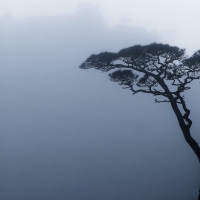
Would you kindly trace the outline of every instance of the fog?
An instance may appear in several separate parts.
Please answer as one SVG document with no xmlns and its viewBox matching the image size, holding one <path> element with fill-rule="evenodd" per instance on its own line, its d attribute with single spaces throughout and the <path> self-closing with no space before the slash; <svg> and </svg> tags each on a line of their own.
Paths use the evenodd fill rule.
<svg viewBox="0 0 200 200">
<path fill-rule="evenodd" d="M 150 32 L 141 27 L 134 27 L 123 25 L 117 25 L 111 28 L 107 27 L 101 14 L 96 7 L 86 5 L 81 7 L 77 13 L 47 17 L 40 17 L 17 19 L 10 15 L 6 15 L 0 18 L 0 83 L 1 87 L 0 104 L 0 155 L 1 159 L 0 172 L 0 199 L 7 200 L 19 199 L 24 200 L 93 200 L 131 200 L 135 199 L 144 200 L 148 199 L 177 200 L 197 199 L 197 193 L 199 185 L 199 163 L 193 152 L 186 143 L 171 108 L 167 103 L 155 104 L 153 96 L 141 94 L 133 96 L 129 90 L 124 90 L 118 85 L 110 81 L 106 73 L 93 70 L 82 70 L 78 67 L 85 59 L 93 53 L 98 53 L 105 50 L 116 52 L 123 48 L 138 44 L 148 44 L 154 42 L 162 42 L 161 37 L 156 31 Z M 191 117 L 194 123 L 192 133 L 200 142 L 200 138 L 197 134 L 199 129 L 198 121 L 199 115 L 197 108 L 199 100 L 199 85 L 195 84 L 193 89 L 185 95 L 192 112 Z"/>
</svg>

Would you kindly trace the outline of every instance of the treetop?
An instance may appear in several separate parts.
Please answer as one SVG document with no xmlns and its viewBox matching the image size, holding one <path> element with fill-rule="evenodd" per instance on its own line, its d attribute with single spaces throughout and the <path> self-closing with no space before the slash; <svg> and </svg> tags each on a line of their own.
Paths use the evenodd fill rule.
<svg viewBox="0 0 200 200">
<path fill-rule="evenodd" d="M 200 79 L 200 49 L 196 52 L 190 57 L 188 58 L 185 53 L 185 49 L 182 49 L 175 46 L 171 46 L 167 44 L 152 43 L 152 44 L 141 46 L 143 45 L 137 45 L 127 48 L 121 50 L 117 53 L 105 52 L 98 54 L 94 54 L 87 58 L 85 62 L 80 65 L 80 68 L 85 69 L 94 68 L 103 71 L 103 72 L 112 71 L 109 75 L 111 81 L 117 82 L 121 85 L 126 86 L 123 88 L 129 88 L 134 94 L 140 92 L 150 93 L 154 95 L 161 95 L 166 97 L 169 93 L 177 95 L 186 90 L 191 89 L 187 85 L 196 79 Z M 170 84 L 176 89 L 169 91 L 168 89 L 166 92 L 166 86 L 169 85 L 169 81 L 171 81 Z M 160 86 L 159 90 L 154 88 Z"/>
</svg>

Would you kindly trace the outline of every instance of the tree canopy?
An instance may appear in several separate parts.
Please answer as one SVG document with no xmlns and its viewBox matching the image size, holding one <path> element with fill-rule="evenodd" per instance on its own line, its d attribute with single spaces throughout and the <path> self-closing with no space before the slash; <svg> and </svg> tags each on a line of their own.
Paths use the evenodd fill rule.
<svg viewBox="0 0 200 200">
<path fill-rule="evenodd" d="M 177 47 L 173 47 L 165 44 L 160 44 L 154 43 L 149 45 L 144 46 L 138 45 L 121 50 L 117 53 L 104 52 L 96 55 L 91 55 L 85 62 L 81 64 L 80 68 L 85 69 L 94 68 L 105 72 L 116 69 L 120 69 L 109 74 L 111 80 L 127 87 L 132 90 L 133 94 L 140 92 L 150 93 L 154 95 L 158 95 L 167 96 L 166 92 L 159 83 L 162 83 L 158 80 L 161 80 L 165 83 L 169 84 L 169 80 L 172 80 L 171 85 L 177 88 L 170 93 L 175 95 L 191 88 L 187 86 L 195 79 L 200 79 L 200 50 L 195 53 L 192 57 L 188 58 L 185 54 L 185 49 L 181 49 Z"/>
<path fill-rule="evenodd" d="M 106 72 L 110 71 L 109 77 L 111 81 L 117 82 L 120 85 L 131 90 L 134 95 L 141 92 L 162 97 L 161 99 L 155 99 L 156 103 L 165 102 L 169 102 L 175 114 L 186 141 L 190 145 L 200 162 L 200 149 L 198 144 L 192 137 L 190 133 L 190 129 L 192 122 L 189 117 L 190 111 L 186 105 L 183 92 L 190 89 L 190 83 L 195 80 L 200 79 L 200 49 L 190 57 L 187 56 L 184 49 L 164 44 L 153 43 L 148 45 L 137 45 L 127 48 L 121 50 L 117 53 L 105 52 L 98 54 L 94 54 L 87 58 L 80 66 L 81 69 L 85 69 L 94 68 Z"/>
</svg>

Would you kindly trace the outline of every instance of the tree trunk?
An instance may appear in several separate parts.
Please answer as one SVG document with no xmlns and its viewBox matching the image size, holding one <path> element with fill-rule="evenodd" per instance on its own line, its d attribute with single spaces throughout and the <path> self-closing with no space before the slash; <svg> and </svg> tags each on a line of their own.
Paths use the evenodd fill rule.
<svg viewBox="0 0 200 200">
<path fill-rule="evenodd" d="M 184 116 L 181 113 L 176 103 L 176 101 L 175 103 L 172 97 L 171 100 L 170 98 L 172 108 L 178 120 L 180 128 L 181 128 L 183 135 L 186 141 L 192 149 L 196 155 L 200 163 L 200 149 L 198 144 L 193 138 L 190 133 L 190 126 L 187 125 L 184 120 Z"/>
<path fill-rule="evenodd" d="M 198 200 L 200 200 L 200 187 L 199 190 L 199 195 Z"/>
</svg>

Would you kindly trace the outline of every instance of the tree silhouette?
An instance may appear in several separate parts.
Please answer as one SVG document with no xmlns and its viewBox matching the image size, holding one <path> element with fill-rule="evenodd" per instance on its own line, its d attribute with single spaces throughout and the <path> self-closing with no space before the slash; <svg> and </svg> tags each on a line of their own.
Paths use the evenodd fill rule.
<svg viewBox="0 0 200 200">
<path fill-rule="evenodd" d="M 170 103 L 173 110 L 176 116 L 184 137 L 186 141 L 192 149 L 200 163 L 200 148 L 197 142 L 193 138 L 190 133 L 190 129 L 192 125 L 192 121 L 189 117 L 190 111 L 187 107 L 183 93 L 190 88 L 189 83 L 200 78 L 200 49 L 190 57 L 186 56 L 185 49 L 181 49 L 177 47 L 164 44 L 153 43 L 153 44 L 143 46 L 137 45 L 120 50 L 118 53 L 104 52 L 96 55 L 92 55 L 83 62 L 80 66 L 81 69 L 95 68 L 104 72 L 112 71 L 109 75 L 111 81 L 117 82 L 120 85 L 131 90 L 134 95 L 141 92 L 154 95 L 155 96 L 159 96 L 163 97 L 159 101 L 156 97 L 155 102 L 157 103 L 166 102 Z M 200 200 L 200 193 L 198 199 Z"/>
</svg>

